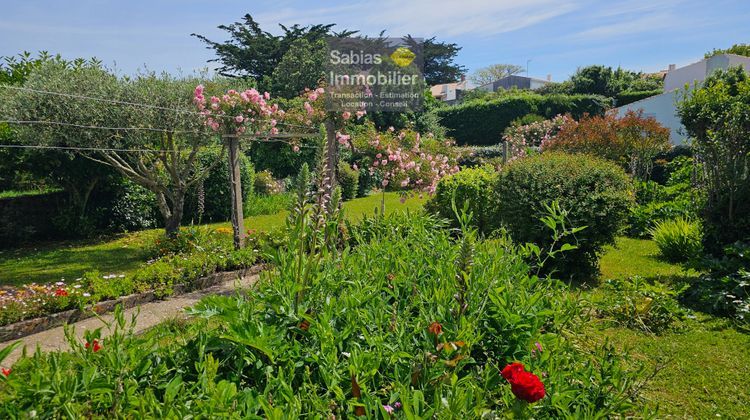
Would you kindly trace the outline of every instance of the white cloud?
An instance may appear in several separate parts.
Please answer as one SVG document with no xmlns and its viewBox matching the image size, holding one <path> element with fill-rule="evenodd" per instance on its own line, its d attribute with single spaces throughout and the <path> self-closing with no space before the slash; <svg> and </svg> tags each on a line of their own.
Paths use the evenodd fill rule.
<svg viewBox="0 0 750 420">
<path fill-rule="evenodd" d="M 386 29 L 386 35 L 399 36 L 409 34 L 416 36 L 449 36 L 472 35 L 488 36 L 513 31 L 537 24 L 577 9 L 578 0 L 527 0 L 523 1 L 511 0 L 420 0 L 383 0 L 378 2 L 354 2 L 343 6 L 312 9 L 286 8 L 267 13 L 261 13 L 256 16 L 259 22 L 272 25 L 279 22 L 291 24 L 308 24 L 326 22 L 335 22 L 340 29 L 356 28 L 369 35 L 375 35 Z"/>
</svg>

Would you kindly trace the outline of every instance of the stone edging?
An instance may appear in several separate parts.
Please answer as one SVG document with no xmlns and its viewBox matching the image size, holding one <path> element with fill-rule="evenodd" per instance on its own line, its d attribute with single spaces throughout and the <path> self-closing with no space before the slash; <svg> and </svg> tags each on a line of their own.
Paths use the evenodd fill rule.
<svg viewBox="0 0 750 420">
<path fill-rule="evenodd" d="M 113 311 L 117 305 L 122 304 L 124 310 L 149 302 L 158 300 L 153 290 L 148 292 L 133 294 L 106 301 L 99 302 L 88 306 L 84 309 L 73 309 L 44 316 L 21 321 L 0 327 L 0 342 L 14 340 L 65 324 L 69 324 L 92 317 L 96 314 L 101 315 Z M 226 272 L 219 272 L 196 279 L 188 283 L 173 285 L 173 292 L 169 297 L 181 295 L 193 291 L 207 288 L 237 278 L 259 273 L 264 267 L 261 263 L 245 269 Z"/>
</svg>

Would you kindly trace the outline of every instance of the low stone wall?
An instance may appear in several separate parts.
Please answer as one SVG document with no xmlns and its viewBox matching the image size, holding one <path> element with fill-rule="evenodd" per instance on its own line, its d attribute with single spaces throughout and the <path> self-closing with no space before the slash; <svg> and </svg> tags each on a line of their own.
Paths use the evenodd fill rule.
<svg viewBox="0 0 750 420">
<path fill-rule="evenodd" d="M 69 324 L 98 315 L 104 314 L 113 311 L 116 306 L 121 304 L 125 310 L 157 299 L 153 291 L 143 293 L 133 294 L 114 299 L 93 304 L 84 309 L 73 309 L 37 318 L 26 320 L 0 327 L 0 342 L 4 342 L 17 339 L 65 324 Z M 264 265 L 256 265 L 246 269 L 228 272 L 221 272 L 199 278 L 189 283 L 173 286 L 174 293 L 169 297 L 180 295 L 192 291 L 203 289 L 239 278 L 259 273 Z"/>
</svg>

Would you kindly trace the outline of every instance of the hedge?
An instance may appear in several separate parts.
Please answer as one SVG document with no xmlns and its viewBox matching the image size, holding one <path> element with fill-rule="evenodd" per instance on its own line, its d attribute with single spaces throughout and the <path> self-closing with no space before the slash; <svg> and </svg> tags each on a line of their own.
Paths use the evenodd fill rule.
<svg viewBox="0 0 750 420">
<path fill-rule="evenodd" d="M 647 98 L 663 93 L 663 90 L 650 90 L 648 91 L 624 91 L 617 94 L 616 101 L 617 106 L 619 107 Z"/>
<path fill-rule="evenodd" d="M 587 113 L 593 115 L 601 115 L 614 105 L 612 99 L 597 95 L 564 95 L 560 94 L 543 96 L 537 94 L 525 93 L 487 101 L 481 100 L 476 100 L 452 107 L 442 108 L 436 111 L 442 125 L 447 128 L 449 136 L 453 138 L 461 145 L 489 145 L 499 143 L 503 132 L 515 120 L 529 114 L 536 114 L 551 118 L 559 114 L 571 114 L 574 118 L 578 118 Z"/>
</svg>

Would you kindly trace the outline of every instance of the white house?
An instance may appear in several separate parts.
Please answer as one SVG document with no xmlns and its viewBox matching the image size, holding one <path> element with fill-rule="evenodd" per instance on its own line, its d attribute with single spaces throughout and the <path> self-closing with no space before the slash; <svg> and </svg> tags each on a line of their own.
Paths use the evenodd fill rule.
<svg viewBox="0 0 750 420">
<path fill-rule="evenodd" d="M 671 130 L 671 142 L 676 145 L 683 144 L 687 141 L 687 135 L 676 112 L 677 103 L 684 91 L 685 86 L 694 87 L 695 82 L 701 82 L 714 71 L 718 69 L 726 70 L 731 67 L 741 66 L 750 73 L 750 57 L 741 56 L 732 54 L 720 54 L 687 66 L 676 69 L 672 64 L 664 79 L 664 93 L 637 101 L 616 109 L 620 115 L 629 110 L 642 110 L 645 116 L 652 116 L 664 126 Z"/>
<path fill-rule="evenodd" d="M 441 101 L 451 104 L 459 102 L 464 92 L 473 88 L 470 82 L 463 75 L 460 82 L 435 85 L 430 88 L 432 96 Z"/>
</svg>

